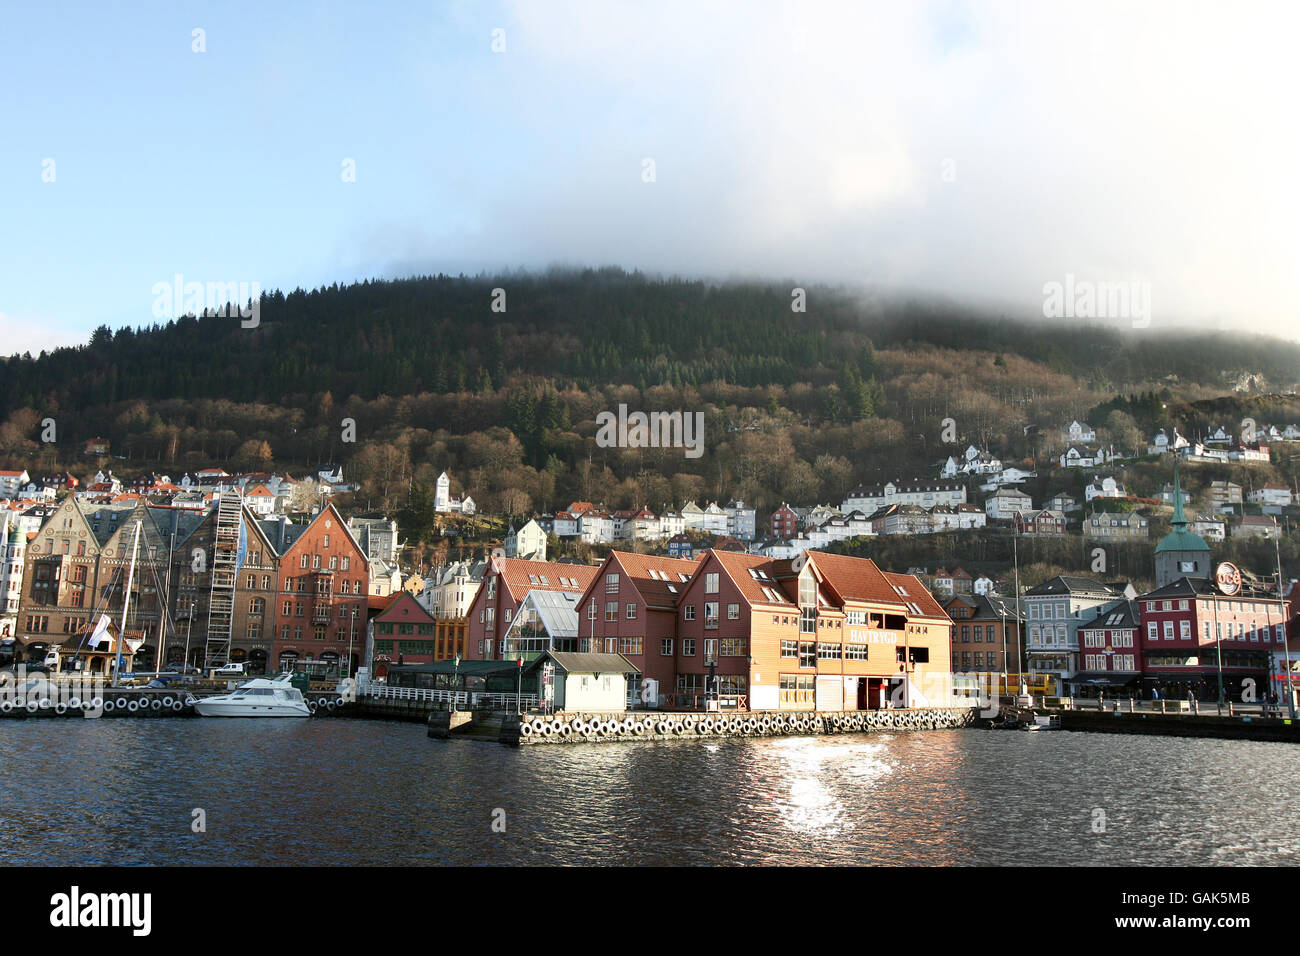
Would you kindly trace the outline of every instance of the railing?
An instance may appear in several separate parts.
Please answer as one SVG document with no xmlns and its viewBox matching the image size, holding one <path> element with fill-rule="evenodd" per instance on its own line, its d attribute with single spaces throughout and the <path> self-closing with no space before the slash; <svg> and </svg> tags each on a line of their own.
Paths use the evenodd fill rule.
<svg viewBox="0 0 1300 956">
<path fill-rule="evenodd" d="M 523 711 L 538 706 L 538 697 L 534 694 L 492 693 L 473 694 L 475 707 L 489 707 L 496 710 L 506 710 L 513 709 L 518 705 Z"/>
<path fill-rule="evenodd" d="M 483 707 L 506 710 L 515 708 L 517 704 L 524 709 L 529 709 L 538 705 L 538 698 L 536 694 L 490 693 L 455 691 L 440 689 L 389 686 L 380 684 L 371 684 L 361 695 L 375 699 L 424 701 L 449 704 L 457 707 L 472 708 Z"/>
</svg>

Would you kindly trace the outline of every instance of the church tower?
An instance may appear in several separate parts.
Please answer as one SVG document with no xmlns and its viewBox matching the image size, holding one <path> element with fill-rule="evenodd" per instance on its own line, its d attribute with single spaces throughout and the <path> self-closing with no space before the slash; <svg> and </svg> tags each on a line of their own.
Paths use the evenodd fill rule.
<svg viewBox="0 0 1300 956">
<path fill-rule="evenodd" d="M 1211 562 L 1210 547 L 1203 538 L 1187 530 L 1188 522 L 1185 515 L 1178 473 L 1178 465 L 1175 461 L 1173 493 L 1174 501 L 1173 530 L 1158 543 L 1155 554 L 1156 588 L 1162 587 L 1182 577 L 1207 579 L 1211 578 Z"/>
<path fill-rule="evenodd" d="M 445 471 L 441 473 L 436 482 L 435 493 L 435 512 L 447 512 L 451 510 L 450 503 L 450 479 Z"/>
</svg>

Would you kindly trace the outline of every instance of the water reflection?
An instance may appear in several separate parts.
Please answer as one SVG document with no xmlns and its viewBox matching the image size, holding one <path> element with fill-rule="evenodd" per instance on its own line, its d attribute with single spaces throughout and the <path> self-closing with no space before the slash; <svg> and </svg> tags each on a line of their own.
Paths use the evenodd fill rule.
<svg viewBox="0 0 1300 956">
<path fill-rule="evenodd" d="M 338 720 L 269 722 L 112 720 L 108 721 L 6 721 L 0 739 L 0 822 L 15 838 L 0 845 L 0 861 L 9 864 L 291 863 L 354 864 L 1047 864 L 1293 864 L 1300 849 L 1290 810 L 1300 748 L 1277 744 L 1065 733 L 1037 735 L 971 731 L 799 738 L 538 747 L 520 751 L 483 743 L 429 741 L 420 725 Z M 191 810 L 206 810 L 208 833 L 190 832 Z M 492 831 L 493 811 L 506 811 L 506 833 Z M 1096 808 L 1105 810 L 1105 831 L 1092 827 Z"/>
</svg>

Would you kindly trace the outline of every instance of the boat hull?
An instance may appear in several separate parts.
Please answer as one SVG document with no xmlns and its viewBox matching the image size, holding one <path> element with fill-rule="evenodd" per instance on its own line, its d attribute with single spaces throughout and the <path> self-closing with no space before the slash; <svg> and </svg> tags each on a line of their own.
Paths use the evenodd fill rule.
<svg viewBox="0 0 1300 956">
<path fill-rule="evenodd" d="M 200 716 L 211 717 L 307 717 L 311 715 L 307 705 L 284 702 L 261 704 L 237 703 L 225 701 L 200 701 L 194 703 L 194 709 Z"/>
</svg>

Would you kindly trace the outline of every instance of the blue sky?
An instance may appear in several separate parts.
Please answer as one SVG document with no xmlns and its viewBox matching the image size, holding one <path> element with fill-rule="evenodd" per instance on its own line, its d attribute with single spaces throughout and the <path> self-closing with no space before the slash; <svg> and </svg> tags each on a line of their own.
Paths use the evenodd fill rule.
<svg viewBox="0 0 1300 956">
<path fill-rule="evenodd" d="M 1288 42 L 1291 7 L 1280 4 L 986 3 L 573 3 L 532 0 L 516 3 L 7 4 L 0 29 L 0 353 L 83 341 L 95 325 L 149 324 L 158 281 L 258 282 L 264 290 L 427 272 L 610 263 L 655 272 L 841 281 L 967 297 L 1034 314 L 1046 283 L 1065 278 L 1151 283 L 1154 327 L 1186 322 L 1266 330 L 1296 338 L 1294 272 L 1300 204 L 1300 128 L 1291 98 L 1300 78 Z M 356 182 L 341 180 L 344 160 L 356 160 Z M 193 29 L 203 29 L 206 52 L 193 52 Z M 493 52 L 493 30 L 504 30 L 505 52 Z M 644 160 L 654 160 L 654 182 L 643 179 Z"/>
</svg>

